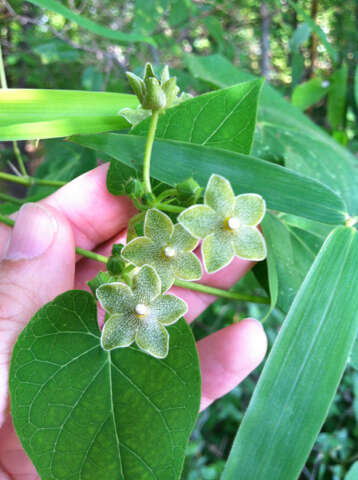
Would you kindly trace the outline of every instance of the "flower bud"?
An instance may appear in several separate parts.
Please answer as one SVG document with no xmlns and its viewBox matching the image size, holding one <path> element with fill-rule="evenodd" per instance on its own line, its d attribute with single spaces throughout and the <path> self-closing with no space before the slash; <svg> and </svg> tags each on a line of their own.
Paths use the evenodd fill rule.
<svg viewBox="0 0 358 480">
<path fill-rule="evenodd" d="M 166 105 L 166 96 L 157 78 L 153 77 L 144 79 L 145 85 L 145 96 L 142 104 L 143 108 L 148 109 L 155 111 L 163 109 Z"/>
<path fill-rule="evenodd" d="M 179 202 L 185 206 L 188 206 L 196 203 L 200 196 L 203 189 L 200 186 L 193 178 L 189 178 L 176 185 L 177 195 Z"/>
<path fill-rule="evenodd" d="M 107 264 L 107 268 L 108 272 L 112 275 L 120 275 L 125 267 L 125 262 L 118 256 L 112 256 L 114 255 L 110 256 L 108 261 Z"/>
<path fill-rule="evenodd" d="M 112 249 L 112 256 L 120 256 L 123 248 L 124 248 L 124 245 L 120 243 L 116 244 L 113 244 Z"/>
</svg>

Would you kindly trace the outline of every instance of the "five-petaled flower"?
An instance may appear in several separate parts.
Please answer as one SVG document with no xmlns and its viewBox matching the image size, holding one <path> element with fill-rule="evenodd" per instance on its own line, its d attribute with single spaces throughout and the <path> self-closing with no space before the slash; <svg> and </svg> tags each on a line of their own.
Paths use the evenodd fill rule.
<svg viewBox="0 0 358 480">
<path fill-rule="evenodd" d="M 192 251 L 198 245 L 198 239 L 192 236 L 179 224 L 174 225 L 169 217 L 164 213 L 156 209 L 149 209 L 146 213 L 144 225 L 144 236 L 133 239 L 122 249 L 122 257 L 127 261 L 137 266 L 141 266 L 145 264 L 151 265 L 156 271 L 160 278 L 162 286 L 162 292 L 166 291 L 173 285 L 175 278 L 188 281 L 192 281 L 199 280 L 202 275 L 202 268 L 199 260 Z"/>
<path fill-rule="evenodd" d="M 174 323 L 187 312 L 187 306 L 185 302 L 176 296 L 168 294 L 161 294 L 161 281 L 155 270 L 150 265 L 143 265 L 133 277 L 132 288 L 122 282 L 117 282 L 104 284 L 97 288 L 96 295 L 102 307 L 109 315 L 102 332 L 101 341 L 102 348 L 107 351 L 120 347 L 128 347 L 135 341 L 140 349 L 157 358 L 164 358 L 168 355 L 169 343 L 169 335 L 165 327 Z"/>
<path fill-rule="evenodd" d="M 265 215 L 265 202 L 260 195 L 251 193 L 235 196 L 229 181 L 218 175 L 211 175 L 204 196 L 204 204 L 191 206 L 179 215 L 178 221 L 190 234 L 199 239 L 203 239 L 202 246 L 203 263 L 208 273 L 213 273 L 221 269 L 230 263 L 235 255 L 243 259 L 258 261 L 263 260 L 266 256 L 266 247 L 264 239 L 257 227 Z"/>
</svg>

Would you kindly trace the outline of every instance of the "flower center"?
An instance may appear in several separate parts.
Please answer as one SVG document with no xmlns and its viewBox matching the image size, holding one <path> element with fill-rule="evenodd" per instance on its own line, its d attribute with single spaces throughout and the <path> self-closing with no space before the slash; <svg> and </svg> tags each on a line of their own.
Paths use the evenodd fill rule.
<svg viewBox="0 0 358 480">
<path fill-rule="evenodd" d="M 140 303 L 135 306 L 134 312 L 137 318 L 142 318 L 147 314 L 149 309 L 148 308 L 146 305 Z"/>
<path fill-rule="evenodd" d="M 228 217 L 225 221 L 225 228 L 232 231 L 237 230 L 240 226 L 240 220 L 236 217 Z"/>
<path fill-rule="evenodd" d="M 165 258 L 171 258 L 175 257 L 176 253 L 176 250 L 172 247 L 168 246 L 162 249 L 162 253 Z"/>
</svg>

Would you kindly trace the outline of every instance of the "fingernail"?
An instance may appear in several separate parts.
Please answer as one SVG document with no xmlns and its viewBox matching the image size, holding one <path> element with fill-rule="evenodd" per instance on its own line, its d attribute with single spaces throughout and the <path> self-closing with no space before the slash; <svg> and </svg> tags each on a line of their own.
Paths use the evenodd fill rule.
<svg viewBox="0 0 358 480">
<path fill-rule="evenodd" d="M 49 211 L 39 204 L 29 203 L 22 206 L 17 215 L 15 225 L 12 231 L 8 250 L 5 257 L 6 260 L 28 260 L 36 258 L 46 252 L 52 243 L 57 229 L 57 225 L 56 221 Z"/>
</svg>

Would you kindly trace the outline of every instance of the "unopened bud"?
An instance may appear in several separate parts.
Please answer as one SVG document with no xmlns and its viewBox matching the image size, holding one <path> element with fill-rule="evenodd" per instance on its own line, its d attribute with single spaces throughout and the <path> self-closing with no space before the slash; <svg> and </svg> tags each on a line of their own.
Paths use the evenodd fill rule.
<svg viewBox="0 0 358 480">
<path fill-rule="evenodd" d="M 184 181 L 176 185 L 177 195 L 179 202 L 185 206 L 191 205 L 197 202 L 200 196 L 203 189 L 200 186 L 193 178 L 189 178 Z"/>
</svg>

